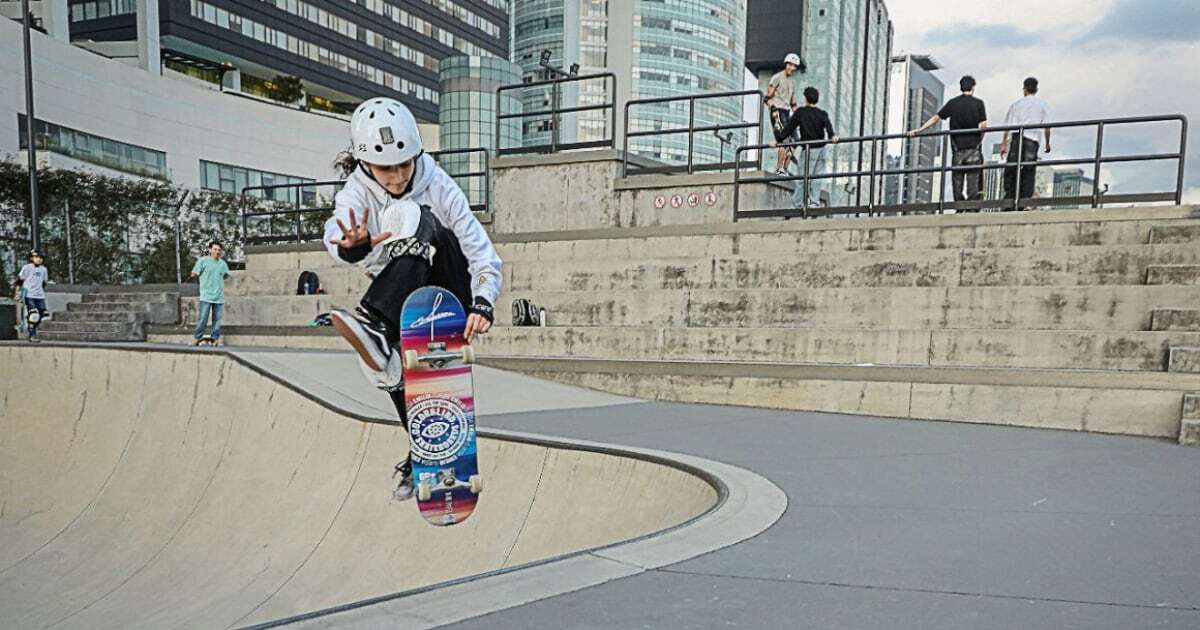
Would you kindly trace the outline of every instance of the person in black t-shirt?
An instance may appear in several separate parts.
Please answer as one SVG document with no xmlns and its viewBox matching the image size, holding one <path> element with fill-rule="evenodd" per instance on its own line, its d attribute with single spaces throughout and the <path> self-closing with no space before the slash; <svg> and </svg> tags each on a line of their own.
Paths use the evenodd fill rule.
<svg viewBox="0 0 1200 630">
<path fill-rule="evenodd" d="M 961 95 L 949 100 L 940 111 L 919 128 L 908 133 L 912 137 L 934 126 L 944 119 L 950 120 L 950 131 L 987 128 L 987 116 L 984 102 L 973 95 L 976 83 L 974 78 L 968 75 L 960 80 Z M 951 135 L 953 152 L 952 162 L 955 167 L 964 166 L 983 165 L 982 146 L 983 133 L 963 133 Z M 954 170 L 952 176 L 954 201 L 975 200 L 983 199 L 983 168 Z"/>
<path fill-rule="evenodd" d="M 825 148 L 829 143 L 838 143 L 839 139 L 826 112 L 817 106 L 820 94 L 816 88 L 810 86 L 803 91 L 806 105 L 796 109 L 783 127 L 775 131 L 776 142 L 783 142 L 798 130 L 801 141 L 807 143 L 800 146 L 801 151 L 796 157 L 802 173 L 806 172 L 810 176 L 823 175 L 826 167 Z M 809 188 L 807 180 L 803 180 L 804 195 L 808 198 Z M 815 187 L 820 191 L 824 180 L 819 180 Z M 812 205 L 810 196 L 805 205 Z"/>
</svg>

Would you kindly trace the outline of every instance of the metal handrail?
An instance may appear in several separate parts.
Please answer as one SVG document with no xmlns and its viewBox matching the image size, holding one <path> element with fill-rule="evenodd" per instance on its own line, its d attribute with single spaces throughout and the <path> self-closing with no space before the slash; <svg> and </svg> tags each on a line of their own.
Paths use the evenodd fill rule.
<svg viewBox="0 0 1200 630">
<path fill-rule="evenodd" d="M 471 147 L 473 148 L 451 149 L 429 152 L 432 157 L 441 164 L 440 158 L 444 156 L 482 154 L 482 171 L 457 172 L 453 173 L 446 171 L 451 178 L 474 178 L 481 177 L 483 181 L 484 196 L 482 204 L 470 204 L 471 210 L 475 212 L 487 212 L 491 207 L 491 188 L 489 163 L 490 153 L 486 147 Z"/>
<path fill-rule="evenodd" d="M 647 98 L 627 101 L 624 106 L 624 118 L 622 162 L 622 177 L 629 176 L 629 138 L 633 138 L 688 133 L 688 158 L 685 166 L 645 167 L 638 169 L 643 173 L 662 173 L 685 172 L 691 174 L 698 170 L 723 170 L 731 167 L 735 170 L 756 164 L 761 168 L 761 151 L 757 161 L 741 166 L 736 153 L 732 165 L 721 163 L 696 167 L 694 163 L 694 137 L 697 132 L 705 132 L 755 128 L 762 130 L 764 107 L 760 105 L 757 122 L 743 121 L 736 123 L 695 126 L 695 104 L 697 100 L 752 96 L 758 96 L 756 102 L 761 103 L 763 94 L 759 89 L 711 93 L 699 93 L 677 96 Z M 630 131 L 630 110 L 632 106 L 675 102 L 688 101 L 688 126 L 661 130 Z"/>
<path fill-rule="evenodd" d="M 253 244 L 322 239 L 324 233 L 307 233 L 303 231 L 303 217 L 313 214 L 333 215 L 334 205 L 302 207 L 301 189 L 331 186 L 336 190 L 345 184 L 344 180 L 326 181 L 243 187 L 241 194 L 241 232 L 246 244 Z M 437 161 L 442 157 L 452 155 L 483 154 L 483 171 L 447 172 L 450 177 L 483 177 L 485 195 L 483 204 L 469 204 L 472 212 L 487 212 L 491 206 L 491 194 L 489 161 L 490 155 L 488 149 L 480 147 L 427 152 Z M 250 193 L 257 191 L 267 192 L 282 189 L 295 189 L 296 193 L 291 199 L 292 207 L 287 209 L 250 211 L 248 207 L 251 199 L 269 201 L 269 196 L 255 197 Z M 267 236 L 248 236 L 248 220 L 266 217 L 268 221 Z M 286 215 L 292 219 L 293 229 L 287 234 L 276 235 L 274 231 L 275 218 Z"/>
<path fill-rule="evenodd" d="M 1029 205 L 1069 204 L 1082 199 L 1094 209 L 1107 203 L 1170 202 L 1181 205 L 1184 186 L 1188 120 L 1181 114 L 1055 122 L 1033 125 L 997 126 L 980 129 L 942 130 L 910 136 L 906 133 L 873 135 L 839 138 L 839 144 L 871 143 L 869 166 L 851 171 L 810 174 L 809 149 L 832 144 L 829 140 L 819 140 L 745 145 L 735 148 L 735 163 L 743 152 L 775 148 L 800 149 L 805 158 L 801 174 L 744 176 L 739 168 L 734 170 L 733 221 L 746 217 L 790 217 L 856 213 L 885 214 L 930 210 L 941 212 L 947 209 L 963 210 L 1004 207 L 1015 209 Z M 1093 157 L 1046 160 L 1025 160 L 1023 143 L 1019 143 L 1016 161 L 974 165 L 951 165 L 946 158 L 951 137 L 958 135 L 982 135 L 1009 132 L 1022 136 L 1030 130 L 1097 127 L 1096 148 Z M 944 183 L 939 189 L 937 202 L 895 205 L 875 204 L 875 182 L 879 177 L 935 173 L 950 174 L 956 171 L 984 171 L 996 169 L 1016 169 L 1015 198 L 999 204 L 997 200 L 975 201 L 946 201 Z M 821 209 L 815 212 L 809 208 L 807 191 L 799 208 L 742 211 L 740 207 L 740 185 L 753 183 L 801 182 L 807 189 L 808 181 L 850 177 L 859 178 L 860 184 L 855 190 L 861 191 L 861 177 L 869 177 L 870 187 L 867 203 Z M 1101 166 L 1105 164 L 1158 161 L 1177 160 L 1176 184 L 1172 192 L 1105 195 L 1100 185 Z M 1084 165 L 1093 165 L 1093 192 L 1089 197 L 1021 198 L 1019 194 L 1022 166 Z M 1177 121 L 1181 126 L 1178 152 L 1106 156 L 1102 155 L 1105 127 Z M 890 169 L 877 167 L 878 145 L 886 141 L 913 138 L 941 138 L 943 161 L 942 166 Z"/>
<path fill-rule="evenodd" d="M 518 154 L 554 152 L 566 150 L 601 147 L 615 148 L 617 75 L 611 72 L 600 72 L 591 74 L 570 76 L 531 82 L 499 86 L 496 91 L 497 103 L 495 149 L 498 156 Z M 579 142 L 563 144 L 559 142 L 560 119 L 563 114 L 601 110 L 607 109 L 611 112 L 609 124 L 610 134 L 606 140 Z M 540 116 L 551 116 L 551 144 L 515 147 L 503 147 L 502 142 L 502 121 L 529 118 Z M 546 85 L 551 85 L 552 96 L 550 109 L 505 114 L 501 113 L 501 94 L 506 91 L 523 90 Z M 610 99 L 600 104 L 564 107 L 559 106 L 562 84 L 591 80 L 603 79 Z M 612 82 L 610 91 L 608 82 L 610 78 Z"/>
</svg>

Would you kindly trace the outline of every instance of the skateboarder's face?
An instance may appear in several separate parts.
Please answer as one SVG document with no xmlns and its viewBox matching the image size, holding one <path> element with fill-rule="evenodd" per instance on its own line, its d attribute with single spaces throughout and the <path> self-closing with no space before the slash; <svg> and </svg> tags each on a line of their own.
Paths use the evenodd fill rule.
<svg viewBox="0 0 1200 630">
<path fill-rule="evenodd" d="M 415 168 L 415 159 L 411 159 L 400 164 L 384 166 L 372 164 L 368 164 L 376 180 L 390 193 L 400 196 L 406 190 Z"/>
</svg>

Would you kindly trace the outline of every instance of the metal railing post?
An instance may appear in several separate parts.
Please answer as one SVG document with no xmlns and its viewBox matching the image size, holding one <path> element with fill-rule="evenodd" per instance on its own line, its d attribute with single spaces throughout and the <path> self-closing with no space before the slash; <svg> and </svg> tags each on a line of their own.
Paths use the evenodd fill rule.
<svg viewBox="0 0 1200 630">
<path fill-rule="evenodd" d="M 809 196 L 812 190 L 811 183 L 809 178 L 811 173 L 810 165 L 811 147 L 805 144 L 801 149 L 804 156 L 803 185 L 802 218 L 807 218 L 809 206 Z"/>
<path fill-rule="evenodd" d="M 1025 139 L 1024 133 L 1026 128 L 1022 124 L 1018 130 L 1017 140 L 1017 149 L 1016 174 L 1014 186 L 1013 203 L 1013 210 L 1018 212 L 1020 208 L 1021 190 L 1023 163 L 1023 150 Z"/>
<path fill-rule="evenodd" d="M 551 85 L 552 94 L 551 111 L 551 153 L 556 153 L 559 139 L 560 104 L 559 97 L 560 99 L 559 81 L 554 81 Z"/>
<path fill-rule="evenodd" d="M 868 216 L 873 214 L 874 203 L 876 192 L 876 160 L 878 148 L 878 141 L 872 138 L 871 145 L 871 152 L 869 172 L 869 195 L 867 203 Z"/>
<path fill-rule="evenodd" d="M 624 106 L 623 113 L 623 135 L 622 172 L 622 178 L 628 177 L 629 147 L 629 142 L 628 138 L 629 128 L 629 122 L 630 102 L 627 101 Z"/>
<path fill-rule="evenodd" d="M 1097 131 L 1094 168 L 1093 177 L 1092 208 L 1098 208 L 1100 204 L 1100 192 L 1101 164 L 1103 148 L 1103 143 L 1104 123 L 1100 122 L 1097 126 Z"/>
<path fill-rule="evenodd" d="M 732 220 L 735 224 L 739 220 L 740 192 L 740 179 L 741 169 L 735 168 L 733 171 L 734 176 L 733 187 L 733 204 L 732 202 L 733 212 Z M 739 163 L 741 154 L 744 147 L 739 146 L 735 149 L 734 156 L 735 163 Z"/>
<path fill-rule="evenodd" d="M 615 136 L 617 129 L 617 96 L 618 80 L 616 74 L 611 74 L 612 86 L 611 99 L 607 104 L 610 111 L 610 126 L 612 135 L 611 144 L 612 147 L 616 147 Z M 609 76 L 605 76 L 604 79 L 606 87 L 608 84 Z"/>
<path fill-rule="evenodd" d="M 941 170 L 939 173 L 943 179 L 939 181 L 939 201 L 938 214 L 944 214 L 945 210 L 945 190 L 946 184 L 945 179 L 947 171 L 947 162 L 949 154 L 949 135 L 942 136 L 941 159 Z"/>
<path fill-rule="evenodd" d="M 1188 119 L 1181 115 L 1179 119 L 1181 123 L 1181 132 L 1177 176 L 1175 200 L 1175 205 L 1181 205 L 1185 181 L 1185 168 L 1187 149 Z"/>
<path fill-rule="evenodd" d="M 689 100 L 688 139 L 687 173 L 692 175 L 694 167 L 694 157 L 693 159 L 694 143 L 695 111 L 695 98 L 693 95 Z"/>
</svg>

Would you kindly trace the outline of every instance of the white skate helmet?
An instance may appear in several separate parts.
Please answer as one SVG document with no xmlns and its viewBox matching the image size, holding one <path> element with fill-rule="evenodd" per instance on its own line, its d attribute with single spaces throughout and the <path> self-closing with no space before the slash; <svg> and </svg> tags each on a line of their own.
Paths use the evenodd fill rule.
<svg viewBox="0 0 1200 630">
<path fill-rule="evenodd" d="M 382 166 L 401 164 L 419 155 L 423 149 L 416 121 L 407 107 L 395 99 L 379 97 L 366 100 L 354 111 L 351 121 L 351 138 L 353 155 L 359 160 Z"/>
<path fill-rule="evenodd" d="M 790 53 L 785 56 L 784 63 L 787 64 L 795 64 L 798 68 L 801 64 L 801 60 L 799 56 L 795 53 Z"/>
</svg>

